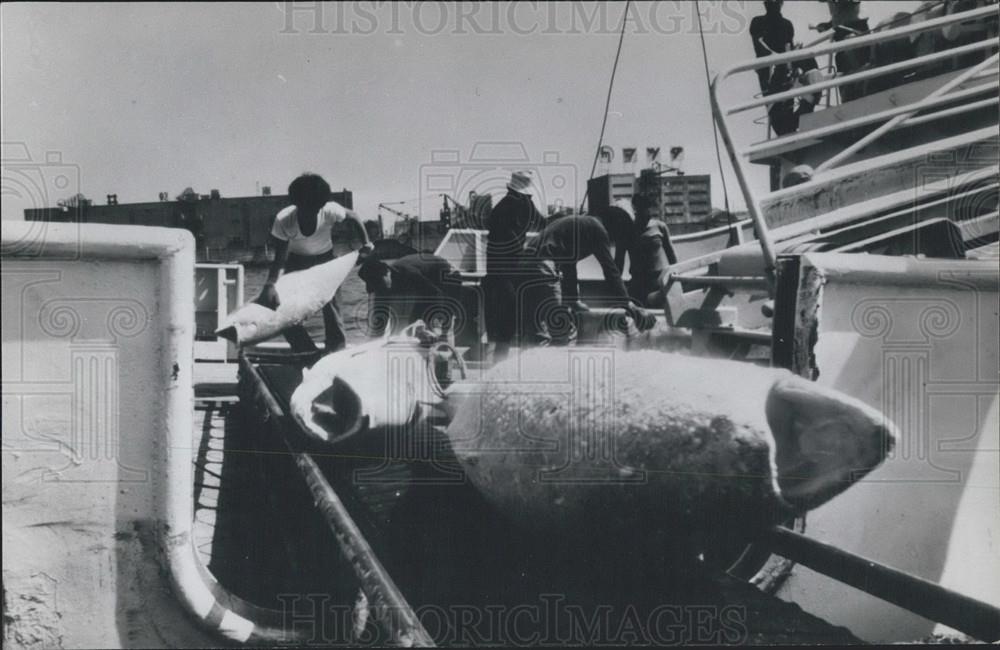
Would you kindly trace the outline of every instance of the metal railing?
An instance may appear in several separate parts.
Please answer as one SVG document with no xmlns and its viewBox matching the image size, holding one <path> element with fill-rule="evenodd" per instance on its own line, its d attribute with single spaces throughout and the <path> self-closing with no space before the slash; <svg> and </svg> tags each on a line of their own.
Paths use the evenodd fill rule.
<svg viewBox="0 0 1000 650">
<path fill-rule="evenodd" d="M 992 5 L 831 43 L 825 43 L 781 54 L 758 58 L 726 69 L 713 80 L 710 93 L 713 112 L 728 153 L 750 216 L 755 225 L 764 260 L 765 272 L 773 289 L 776 252 L 761 206 L 761 201 L 749 184 L 747 165 L 750 156 L 776 147 L 844 132 L 857 127 L 885 121 L 882 125 L 818 166 L 816 173 L 827 171 L 846 160 L 888 132 L 898 128 L 967 113 L 997 103 L 996 93 L 990 98 L 954 106 L 917 117 L 918 113 L 979 94 L 996 87 L 996 83 L 967 90 L 951 92 L 963 83 L 979 78 L 986 69 L 997 65 L 1000 55 L 993 54 L 917 100 L 888 110 L 802 133 L 795 133 L 746 147 L 736 147 L 729 118 L 735 114 L 858 82 L 887 75 L 968 54 L 1000 48 L 1000 38 L 989 36 L 978 41 L 901 61 L 838 76 L 819 83 L 798 87 L 728 107 L 721 105 L 719 89 L 726 80 L 737 74 L 855 49 L 859 49 L 956 24 L 1000 16 L 1000 7 Z"/>
<path fill-rule="evenodd" d="M 933 621 L 942 623 L 982 641 L 993 642 L 1000 641 L 1000 608 L 951 590 L 929 581 L 810 538 L 802 534 L 778 527 L 771 530 L 765 537 L 764 544 L 776 554 Z"/>
<path fill-rule="evenodd" d="M 230 342 L 213 334 L 222 326 L 229 314 L 243 304 L 245 289 L 245 271 L 243 265 L 236 264 L 198 263 L 195 270 L 196 294 L 195 310 L 196 316 L 196 326 L 195 359 L 200 360 L 225 361 L 236 359 L 236 346 Z M 210 326 L 211 338 L 205 338 L 209 332 L 202 331 L 205 325 Z M 210 323 L 202 321 L 202 315 L 209 315 Z"/>
</svg>

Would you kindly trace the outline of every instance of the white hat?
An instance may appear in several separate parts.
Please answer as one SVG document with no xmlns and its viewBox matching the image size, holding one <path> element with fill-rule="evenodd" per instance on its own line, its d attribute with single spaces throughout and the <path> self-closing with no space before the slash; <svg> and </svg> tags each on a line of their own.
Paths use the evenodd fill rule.
<svg viewBox="0 0 1000 650">
<path fill-rule="evenodd" d="M 534 192 L 533 172 L 529 170 L 520 170 L 512 172 L 510 180 L 507 185 L 507 189 L 516 192 L 530 195 Z"/>
</svg>

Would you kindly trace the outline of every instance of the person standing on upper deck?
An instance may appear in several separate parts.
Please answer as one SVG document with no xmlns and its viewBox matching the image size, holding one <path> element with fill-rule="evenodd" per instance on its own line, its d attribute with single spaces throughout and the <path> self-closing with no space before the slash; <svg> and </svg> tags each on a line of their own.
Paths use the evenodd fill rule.
<svg viewBox="0 0 1000 650">
<path fill-rule="evenodd" d="M 751 21 L 749 30 L 756 56 L 763 57 L 787 52 L 793 48 L 794 34 L 794 25 L 781 14 L 783 2 L 780 0 L 764 0 L 765 14 L 754 17 Z M 787 65 L 756 69 L 761 91 L 765 95 L 775 92 L 774 87 L 777 75 L 787 74 Z"/>
<path fill-rule="evenodd" d="M 363 244 L 362 249 L 371 250 L 372 244 L 362 219 L 356 212 L 330 200 L 331 187 L 320 175 L 305 173 L 292 181 L 287 191 L 291 205 L 281 210 L 277 215 L 271 229 L 270 244 L 276 252 L 266 281 L 255 303 L 274 309 L 280 304 L 274 284 L 282 274 L 302 270 L 334 259 L 333 244 L 334 225 L 346 219 L 354 224 Z M 344 327 L 334 298 L 322 308 L 325 332 L 325 348 L 328 353 L 336 351 L 346 346 Z M 318 349 L 304 326 L 300 324 L 282 332 L 294 352 L 312 352 Z"/>
<path fill-rule="evenodd" d="M 869 31 L 868 19 L 860 17 L 861 5 L 860 0 L 819 0 L 827 5 L 830 13 L 830 20 L 819 24 L 814 28 L 821 33 L 833 29 L 832 41 L 838 42 L 846 39 L 866 35 Z M 836 53 L 834 58 L 838 75 L 843 76 L 866 69 L 872 65 L 872 47 L 866 47 L 844 50 Z M 839 89 L 839 96 L 842 103 L 859 98 L 867 93 L 867 81 L 842 84 Z"/>
<path fill-rule="evenodd" d="M 487 333 L 491 342 L 495 343 L 495 355 L 499 357 L 505 354 L 516 333 L 517 325 L 517 285 L 518 261 L 522 255 L 528 231 L 540 230 L 544 225 L 544 220 L 531 198 L 535 191 L 534 174 L 530 170 L 514 171 L 507 185 L 507 193 L 491 211 L 487 225 L 486 276 L 483 283 L 485 297 Z"/>
</svg>

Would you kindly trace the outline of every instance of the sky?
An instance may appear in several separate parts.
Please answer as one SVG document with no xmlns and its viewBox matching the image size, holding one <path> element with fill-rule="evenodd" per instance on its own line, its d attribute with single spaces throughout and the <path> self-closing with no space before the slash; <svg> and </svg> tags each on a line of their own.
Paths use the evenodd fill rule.
<svg viewBox="0 0 1000 650">
<path fill-rule="evenodd" d="M 356 210 L 365 218 L 375 218 L 379 202 L 424 218 L 436 218 L 442 191 L 464 200 L 470 190 L 500 194 L 510 167 L 530 168 L 539 175 L 543 203 L 579 202 L 590 175 L 625 4 L 621 3 L 359 3 L 325 4 L 279 2 L 266 4 L 190 3 L 4 3 L 0 8 L 4 219 L 21 219 L 25 208 L 50 205 L 79 192 L 101 204 L 113 192 L 121 203 L 155 201 L 161 191 L 173 197 L 189 186 L 203 194 L 217 188 L 224 197 L 253 196 L 267 185 L 278 195 L 303 170 L 322 174 L 333 187 L 353 190 Z M 712 173 L 714 205 L 724 205 L 694 2 L 636 2 L 630 9 L 604 140 L 617 153 L 609 171 L 622 172 L 621 149 L 653 147 L 684 146 L 686 173 Z M 710 74 L 753 57 L 748 20 L 763 11 L 761 2 L 701 2 Z M 808 43 L 819 35 L 807 27 L 829 18 L 824 2 L 786 2 L 783 14 L 794 23 L 797 41 Z M 721 91 L 729 102 L 748 100 L 758 90 L 753 73 L 734 76 Z M 746 145 L 765 136 L 758 112 L 733 122 L 734 140 Z M 874 24 L 919 2 L 868 2 L 861 10 Z M 744 201 L 722 150 L 731 207 L 741 209 Z M 767 190 L 767 170 L 759 168 L 750 177 L 755 190 Z"/>
</svg>

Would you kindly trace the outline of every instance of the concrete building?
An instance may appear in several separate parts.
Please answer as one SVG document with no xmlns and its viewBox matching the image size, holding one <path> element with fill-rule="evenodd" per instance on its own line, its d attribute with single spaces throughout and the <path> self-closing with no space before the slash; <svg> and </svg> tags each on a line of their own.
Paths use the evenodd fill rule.
<svg viewBox="0 0 1000 650">
<path fill-rule="evenodd" d="M 267 248 L 268 237 L 275 214 L 289 204 L 287 195 L 274 195 L 222 198 L 216 190 L 206 195 L 185 192 L 178 200 L 123 204 L 115 202 L 99 206 L 90 201 L 80 200 L 74 205 L 25 210 L 25 221 L 69 222 L 170 227 L 189 229 L 196 238 L 198 261 L 224 262 L 229 261 L 266 261 L 269 255 Z M 353 209 L 353 195 L 348 189 L 331 193 L 330 199 Z"/>
<path fill-rule="evenodd" d="M 684 175 L 660 172 L 652 167 L 641 171 L 638 177 L 627 173 L 608 174 L 588 180 L 588 205 L 590 210 L 596 210 L 622 199 L 630 199 L 639 193 L 649 199 L 652 218 L 657 218 L 666 222 L 674 234 L 679 234 L 702 231 L 708 228 L 713 212 L 711 204 L 711 177 L 707 175 Z"/>
<path fill-rule="evenodd" d="M 644 169 L 640 174 L 638 181 L 638 191 L 648 199 L 652 217 L 664 221 L 675 235 L 705 230 L 712 216 L 713 209 L 711 203 L 711 175 L 683 175 L 665 174 L 652 169 Z"/>
<path fill-rule="evenodd" d="M 609 206 L 618 200 L 625 199 L 630 200 L 636 192 L 636 178 L 634 174 L 624 173 L 616 173 L 596 177 L 588 181 L 588 194 L 587 198 L 589 209 L 594 210 Z"/>
</svg>

